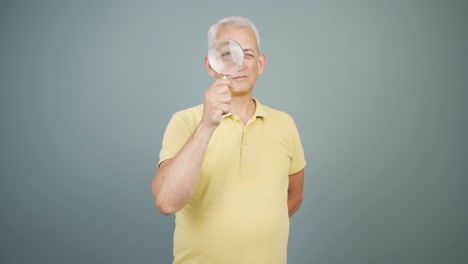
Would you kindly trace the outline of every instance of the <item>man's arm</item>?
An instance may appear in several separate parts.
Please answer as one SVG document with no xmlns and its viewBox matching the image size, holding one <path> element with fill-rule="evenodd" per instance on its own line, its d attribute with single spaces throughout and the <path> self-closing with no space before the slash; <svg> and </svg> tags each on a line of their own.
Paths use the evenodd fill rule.
<svg viewBox="0 0 468 264">
<path fill-rule="evenodd" d="M 163 161 L 160 165 L 152 181 L 152 190 L 155 200 L 156 205 L 160 212 L 166 215 L 173 214 L 182 208 L 187 202 L 193 194 L 199 179 L 202 164 L 205 151 L 214 129 L 206 128 L 199 125 L 176 157 Z"/>
<path fill-rule="evenodd" d="M 166 215 L 172 214 L 183 208 L 193 194 L 199 179 L 204 156 L 211 137 L 216 128 L 220 123 L 222 119 L 222 115 L 230 111 L 231 94 L 230 89 L 232 85 L 231 81 L 227 79 L 217 79 L 210 87 L 205 94 L 204 103 L 204 110 L 202 120 L 183 147 L 175 157 L 161 162 L 152 182 L 151 186 L 156 205 L 160 212 Z"/>
<path fill-rule="evenodd" d="M 300 208 L 303 198 L 304 173 L 304 169 L 301 170 L 293 174 L 289 175 L 288 199 L 288 208 L 289 216 L 291 216 Z"/>
</svg>

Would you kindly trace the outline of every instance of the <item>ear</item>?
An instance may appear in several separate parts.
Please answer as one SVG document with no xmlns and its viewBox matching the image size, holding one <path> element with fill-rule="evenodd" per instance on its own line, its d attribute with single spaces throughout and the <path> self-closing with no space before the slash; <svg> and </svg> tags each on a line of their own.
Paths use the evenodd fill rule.
<svg viewBox="0 0 468 264">
<path fill-rule="evenodd" d="M 258 75 L 261 75 L 263 72 L 265 68 L 266 64 L 267 58 L 265 54 L 260 54 L 258 60 Z"/>
<path fill-rule="evenodd" d="M 204 58 L 204 64 L 206 69 L 208 73 L 211 77 L 215 77 L 216 76 L 216 72 L 212 69 L 209 63 L 208 58 L 206 55 Z"/>
</svg>

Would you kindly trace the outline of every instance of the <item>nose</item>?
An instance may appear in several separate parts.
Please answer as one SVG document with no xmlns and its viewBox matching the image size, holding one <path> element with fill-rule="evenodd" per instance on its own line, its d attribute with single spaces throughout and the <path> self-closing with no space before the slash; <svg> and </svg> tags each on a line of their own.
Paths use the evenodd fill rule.
<svg viewBox="0 0 468 264">
<path fill-rule="evenodd" d="M 246 62 L 245 59 L 244 60 L 240 66 L 239 65 L 238 72 L 241 72 L 247 68 Z"/>
</svg>

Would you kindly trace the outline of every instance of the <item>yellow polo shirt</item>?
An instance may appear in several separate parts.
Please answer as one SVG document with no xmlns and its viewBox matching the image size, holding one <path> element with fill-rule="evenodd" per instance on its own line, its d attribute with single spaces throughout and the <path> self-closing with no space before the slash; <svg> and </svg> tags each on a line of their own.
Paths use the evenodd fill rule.
<svg viewBox="0 0 468 264">
<path fill-rule="evenodd" d="M 305 167 L 306 163 L 299 135 L 293 119 L 287 114 L 262 105 L 255 98 L 256 112 L 245 126 L 236 115 L 227 114 L 215 131 L 209 143 L 203 162 L 200 179 L 194 194 L 186 205 L 176 213 L 176 225 L 174 235 L 174 264 L 285 264 L 287 260 L 287 246 L 289 231 L 289 221 L 287 203 L 288 175 L 298 172 Z M 200 105 L 174 114 L 165 132 L 160 157 L 160 162 L 175 156 L 186 142 L 201 120 L 204 106 Z"/>
</svg>

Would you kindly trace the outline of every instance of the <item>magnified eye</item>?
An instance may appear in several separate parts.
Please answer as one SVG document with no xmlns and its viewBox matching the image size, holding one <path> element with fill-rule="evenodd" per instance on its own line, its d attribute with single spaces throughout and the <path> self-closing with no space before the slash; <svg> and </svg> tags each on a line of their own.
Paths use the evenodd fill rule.
<svg viewBox="0 0 468 264">
<path fill-rule="evenodd" d="M 226 57 L 231 56 L 231 52 L 229 51 L 227 51 L 223 53 L 222 52 L 221 57 Z"/>
</svg>

